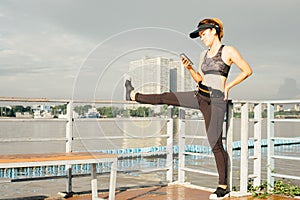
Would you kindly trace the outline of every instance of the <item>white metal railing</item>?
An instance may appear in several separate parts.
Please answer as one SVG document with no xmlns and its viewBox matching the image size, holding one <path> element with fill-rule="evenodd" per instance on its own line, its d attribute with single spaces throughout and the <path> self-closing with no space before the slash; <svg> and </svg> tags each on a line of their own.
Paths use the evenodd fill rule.
<svg viewBox="0 0 300 200">
<path fill-rule="evenodd" d="M 274 155 L 274 140 L 278 139 L 293 140 L 293 141 L 298 140 L 300 143 L 300 138 L 290 138 L 274 137 L 274 123 L 287 122 L 300 122 L 300 119 L 274 119 L 274 104 L 299 104 L 300 100 L 290 100 L 282 101 L 229 101 L 228 106 L 227 115 L 225 121 L 225 131 L 222 131 L 226 134 L 224 138 L 227 151 L 229 155 L 229 162 L 228 183 L 231 190 L 232 190 L 233 178 L 232 164 L 233 160 L 233 137 L 234 133 L 239 132 L 241 137 L 240 142 L 240 149 L 239 186 L 239 191 L 235 192 L 233 195 L 239 196 L 248 195 L 248 190 L 249 178 L 253 179 L 253 186 L 260 186 L 262 179 L 262 160 L 261 156 L 262 150 L 262 119 L 263 106 L 267 106 L 267 153 L 268 151 L 267 160 L 267 180 L 271 187 L 273 186 L 275 177 L 287 178 L 292 179 L 300 180 L 300 175 L 290 175 L 274 173 L 274 169 L 276 169 L 274 159 L 296 160 L 300 160 L 300 158 Z M 191 154 L 185 151 L 185 140 L 191 136 L 186 135 L 185 128 L 186 119 L 184 119 L 184 110 L 183 110 L 180 118 L 179 129 L 179 150 L 178 183 L 185 183 L 185 172 L 191 172 L 214 176 L 217 176 L 217 173 L 204 170 L 197 170 L 187 167 L 185 163 L 185 156 Z M 241 130 L 233 130 L 233 105 L 236 104 L 241 105 Z M 249 156 L 249 141 L 253 139 L 253 155 Z M 249 123 L 253 121 L 253 137 L 249 137 Z M 253 174 L 249 174 L 249 160 L 253 160 Z M 255 116 L 250 118 L 249 117 L 250 104 Z M 194 155 L 204 155 L 197 153 L 191 153 Z M 203 138 L 202 135 L 196 138 Z"/>
<path fill-rule="evenodd" d="M 260 186 L 262 179 L 262 160 L 261 156 L 262 136 L 262 118 L 263 106 L 267 106 L 267 166 L 263 166 L 267 168 L 267 180 L 269 187 L 273 187 L 274 183 L 275 177 L 293 179 L 300 180 L 300 175 L 290 175 L 274 173 L 274 170 L 276 170 L 275 159 L 300 160 L 300 157 L 278 156 L 274 155 L 275 147 L 274 149 L 276 139 L 283 139 L 297 141 L 297 139 L 300 143 L 300 138 L 291 137 L 287 138 L 275 137 L 275 128 L 274 123 L 285 122 L 300 122 L 300 119 L 275 119 L 275 113 L 274 104 L 299 104 L 300 102 L 299 100 L 283 100 L 281 101 L 233 101 L 233 104 L 241 103 L 241 128 L 240 132 L 241 136 L 240 179 L 240 189 L 237 195 L 247 195 L 248 182 L 249 178 L 253 178 L 253 186 Z M 254 150 L 253 156 L 248 156 L 248 150 L 249 140 L 253 140 Z M 249 122 L 254 122 L 253 138 L 249 138 Z M 248 170 L 249 168 L 249 159 L 253 159 L 253 174 L 249 174 Z M 254 117 L 249 120 L 249 105 L 253 105 Z"/>
<path fill-rule="evenodd" d="M 299 137 L 295 138 L 291 137 L 276 137 L 275 132 L 275 123 L 290 122 L 295 123 L 300 122 L 300 119 L 275 119 L 275 116 L 274 111 L 275 113 L 274 105 L 277 104 L 287 104 L 294 103 L 299 105 L 300 101 L 286 100 L 281 100 L 277 101 L 270 101 L 266 102 L 267 106 L 267 114 L 268 112 L 267 121 L 267 131 L 268 135 L 267 139 L 268 147 L 267 153 L 268 151 L 268 158 L 267 163 L 268 167 L 267 172 L 267 180 L 270 185 L 269 184 L 269 188 L 274 186 L 275 177 L 280 178 L 287 178 L 291 179 L 300 180 L 300 175 L 292 175 L 276 173 L 276 169 L 275 162 L 276 159 L 281 160 L 293 160 L 300 161 L 300 157 L 296 157 L 284 156 L 275 155 L 275 147 L 274 149 L 275 141 L 276 139 L 287 140 L 298 140 L 300 143 L 300 139 Z"/>
<path fill-rule="evenodd" d="M 279 137 L 275 137 L 275 128 L 274 123 L 285 122 L 300 122 L 300 119 L 275 119 L 275 113 L 274 104 L 299 104 L 300 102 L 299 100 L 283 100 L 281 101 L 233 101 L 233 104 L 241 103 L 241 128 L 240 132 L 241 136 L 241 140 L 240 177 L 240 189 L 237 195 L 247 195 L 248 183 L 249 178 L 253 178 L 253 186 L 260 186 L 262 179 L 262 167 L 267 167 L 267 180 L 269 187 L 273 187 L 274 183 L 275 177 L 282 178 L 286 178 L 300 180 L 300 175 L 294 175 L 294 176 L 283 174 L 278 174 L 273 172 L 276 168 L 275 163 L 275 159 L 300 160 L 299 157 L 278 156 L 274 155 L 274 147 L 276 139 L 283 139 L 285 138 Z M 267 106 L 267 166 L 262 166 L 261 150 L 262 142 L 262 117 L 263 107 Z M 253 156 L 249 156 L 248 150 L 249 140 L 253 140 L 254 150 Z M 254 122 L 253 138 L 249 138 L 249 122 Z M 253 174 L 249 174 L 248 170 L 249 168 L 249 159 L 253 159 Z M 253 105 L 254 117 L 249 119 L 249 105 Z M 290 137 L 285 140 L 298 140 L 300 143 L 300 138 Z"/>
<path fill-rule="evenodd" d="M 77 140 L 91 140 L 112 139 L 110 140 L 118 139 L 135 138 L 133 139 L 142 138 L 142 139 L 149 138 L 166 138 L 166 148 L 165 152 L 161 152 L 145 153 L 145 156 L 158 155 L 166 155 L 166 166 L 160 170 L 166 170 L 166 178 L 167 182 L 173 182 L 173 120 L 171 116 L 171 106 L 168 107 L 168 118 L 166 119 L 157 119 L 161 121 L 166 120 L 167 124 L 167 129 L 166 134 L 157 135 L 151 136 L 135 136 L 131 137 L 127 136 L 99 136 L 85 137 L 75 136 L 73 132 L 74 130 L 74 123 L 77 119 L 73 119 L 73 113 L 74 105 L 83 103 L 95 105 L 96 104 L 133 104 L 132 102 L 120 101 L 110 101 L 90 100 L 92 101 L 84 100 L 61 100 L 41 98 L 22 98 L 0 97 L 0 107 L 2 104 L 15 103 L 29 104 L 36 103 L 42 103 L 67 104 L 67 111 L 65 119 L 28 119 L 6 118 L 1 118 L 0 122 L 32 122 L 37 121 L 41 122 L 56 121 L 65 122 L 65 138 L 10 138 L 0 138 L 0 142 L 25 142 L 40 141 L 44 142 L 53 141 L 65 141 L 65 152 L 70 152 L 74 151 L 73 146 L 73 142 Z M 72 168 L 70 165 L 66 165 L 66 174 L 68 179 L 66 187 L 66 192 L 68 193 L 72 191 Z M 159 169 L 143 169 L 143 171 L 151 172 L 152 171 L 156 171 Z M 133 152 L 127 155 L 133 155 L 136 153 Z M 139 155 L 143 154 L 143 152 L 138 152 Z M 92 119 L 90 121 L 96 121 L 98 120 Z"/>
<path fill-rule="evenodd" d="M 178 143 L 178 183 L 182 184 L 186 182 L 186 172 L 190 172 L 194 173 L 203 174 L 211 176 L 218 176 L 217 172 L 213 172 L 208 170 L 200 170 L 191 168 L 186 166 L 185 157 L 189 155 L 203 156 L 208 158 L 213 156 L 210 154 L 205 154 L 197 152 L 198 153 L 191 153 L 185 151 L 186 141 L 187 138 L 200 139 L 205 139 L 208 137 L 204 136 L 186 135 L 186 122 L 189 120 L 185 118 L 185 109 L 180 109 L 179 116 L 179 131 L 178 138 L 179 136 Z M 233 140 L 233 104 L 229 102 L 225 122 L 225 131 L 222 133 L 226 135 L 222 137 L 225 139 L 226 147 L 229 156 L 228 161 L 229 164 L 228 169 L 228 182 L 230 187 L 232 187 L 232 168 L 231 164 L 232 162 L 233 148 L 232 144 Z M 201 188 L 205 188 L 210 189 L 202 185 Z"/>
<path fill-rule="evenodd" d="M 271 187 L 274 183 L 275 177 L 281 177 L 300 180 L 300 176 L 275 173 L 276 169 L 275 163 L 275 159 L 300 161 L 300 157 L 293 157 L 277 155 L 274 152 L 275 139 L 291 140 L 292 139 L 300 142 L 300 138 L 282 137 L 275 137 L 275 123 L 290 122 L 300 122 L 300 119 L 279 119 L 275 118 L 275 110 L 274 106 L 277 104 L 300 104 L 300 100 L 282 100 L 280 101 L 229 101 L 227 113 L 224 126 L 224 141 L 229 157 L 229 162 L 228 182 L 231 190 L 233 185 L 233 171 L 232 167 L 233 157 L 233 137 L 234 133 L 239 132 L 241 137 L 240 142 L 240 147 L 241 151 L 240 156 L 239 190 L 238 195 L 243 195 L 247 194 L 248 183 L 248 179 L 252 177 L 254 186 L 259 186 L 261 183 L 262 160 L 261 162 L 262 130 L 262 117 L 263 107 L 267 105 L 267 142 L 268 146 L 267 151 L 267 180 Z M 75 119 L 73 117 L 74 104 L 88 103 L 89 104 L 127 104 L 130 102 L 120 101 L 105 101 L 93 100 L 89 101 L 73 100 L 60 100 L 40 98 L 39 99 L 23 98 L 0 98 L 0 103 L 14 102 L 31 103 L 60 103 L 67 104 L 67 112 L 66 119 L 1 119 L 1 121 L 16 122 L 47 121 L 51 120 L 65 122 L 65 138 L 0 138 L 0 142 L 59 141 L 65 140 L 65 152 L 73 152 L 73 142 L 77 140 L 102 140 L 101 136 L 94 137 L 82 136 L 74 136 L 73 132 Z M 192 138 L 203 139 L 206 137 L 200 136 L 193 136 L 186 134 L 186 122 L 184 109 L 180 109 L 178 129 L 179 134 L 178 143 L 178 183 L 185 183 L 186 172 L 199 173 L 214 176 L 218 173 L 205 170 L 199 170 L 187 167 L 185 157 L 188 155 L 198 155 L 210 157 L 213 155 L 207 155 L 185 151 L 186 143 L 186 138 Z M 166 155 L 166 178 L 168 182 L 173 182 L 173 171 L 174 167 L 173 148 L 173 120 L 171 116 L 171 105 L 168 109 L 167 128 L 167 133 L 157 136 L 146 136 L 147 138 L 158 137 L 166 139 L 166 151 L 161 153 Z M 233 125 L 234 116 L 233 115 L 233 106 L 237 104 L 241 105 L 241 130 L 234 130 Z M 72 172 L 70 166 L 67 166 L 67 172 L 69 179 L 67 187 L 67 192 L 72 190 Z M 250 140 L 253 140 L 254 152 L 252 156 L 249 156 L 249 151 L 248 146 Z M 129 138 L 128 136 L 105 136 L 105 139 L 124 139 Z M 253 174 L 249 174 L 249 160 L 253 160 Z M 250 122 L 253 122 L 253 138 L 249 137 Z M 249 113 L 250 107 L 253 108 L 254 117 L 249 118 Z M 145 136 L 140 137 L 145 139 Z"/>
<path fill-rule="evenodd" d="M 251 178 L 253 179 L 253 185 L 258 187 L 261 183 L 261 136 L 262 132 L 261 128 L 262 128 L 261 124 L 262 118 L 262 104 L 259 102 L 234 102 L 241 104 L 241 128 L 240 132 L 241 136 L 241 149 L 240 156 L 241 154 L 240 163 L 240 189 L 237 195 L 246 195 L 248 192 L 248 179 Z M 254 140 L 254 152 L 253 156 L 249 156 L 248 141 L 250 139 Z M 249 139 L 249 121 L 254 121 L 254 137 Z M 249 120 L 249 104 L 252 104 L 254 107 L 254 118 Z M 249 159 L 254 160 L 253 165 L 253 174 L 249 174 Z"/>
</svg>

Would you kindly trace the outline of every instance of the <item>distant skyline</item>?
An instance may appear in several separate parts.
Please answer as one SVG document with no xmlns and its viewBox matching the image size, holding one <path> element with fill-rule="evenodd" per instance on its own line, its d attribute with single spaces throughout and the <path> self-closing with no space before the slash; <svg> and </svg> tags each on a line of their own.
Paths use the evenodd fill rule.
<svg viewBox="0 0 300 200">
<path fill-rule="evenodd" d="M 185 52 L 190 56 L 197 68 L 200 52 L 205 49 L 200 40 L 193 40 L 188 37 L 189 32 L 193 31 L 201 19 L 208 17 L 218 17 L 223 21 L 225 34 L 222 42 L 226 45 L 231 45 L 237 48 L 253 69 L 253 75 L 244 82 L 231 90 L 229 97 L 233 99 L 259 100 L 278 99 L 300 99 L 300 55 L 299 41 L 300 29 L 298 21 L 300 14 L 300 1 L 288 0 L 259 0 L 247 1 L 231 0 L 218 2 L 193 0 L 187 1 L 147 1 L 133 0 L 129 1 L 73 0 L 1 0 L 0 5 L 0 97 L 23 97 L 60 98 L 67 99 L 72 98 L 83 99 L 122 100 L 124 95 L 123 86 L 123 79 L 129 69 L 129 61 L 141 59 L 145 56 L 161 56 L 175 59 L 179 59 L 178 53 Z M 237 66 L 232 66 L 229 80 L 238 74 Z"/>
</svg>

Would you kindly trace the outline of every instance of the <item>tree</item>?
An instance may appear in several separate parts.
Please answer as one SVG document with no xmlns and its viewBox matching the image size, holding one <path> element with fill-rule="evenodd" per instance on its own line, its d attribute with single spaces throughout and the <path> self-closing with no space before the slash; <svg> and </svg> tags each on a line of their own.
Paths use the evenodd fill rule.
<svg viewBox="0 0 300 200">
<path fill-rule="evenodd" d="M 130 116 L 137 117 L 147 117 L 151 116 L 151 114 L 153 111 L 148 107 L 139 107 L 136 109 L 131 109 L 129 110 L 130 114 Z"/>
<path fill-rule="evenodd" d="M 62 104 L 64 105 L 57 105 L 53 107 L 52 106 L 51 113 L 52 115 L 56 116 L 60 114 L 66 114 L 67 110 L 67 104 Z"/>
<path fill-rule="evenodd" d="M 86 105 L 82 106 L 76 106 L 74 109 L 74 111 L 80 115 L 85 115 L 85 113 L 87 113 L 90 108 L 91 110 L 92 106 L 90 105 Z"/>
<path fill-rule="evenodd" d="M 123 115 L 124 111 L 124 109 L 123 108 L 113 107 L 101 107 L 97 108 L 97 110 L 100 114 L 100 116 L 109 118 L 113 118 L 118 116 L 119 115 Z"/>
<path fill-rule="evenodd" d="M 177 118 L 179 115 L 179 107 L 178 106 L 174 106 L 172 109 L 172 117 L 173 117 Z M 170 106 L 166 105 L 163 105 L 163 108 L 160 114 L 166 116 L 168 115 L 168 107 Z"/>
</svg>

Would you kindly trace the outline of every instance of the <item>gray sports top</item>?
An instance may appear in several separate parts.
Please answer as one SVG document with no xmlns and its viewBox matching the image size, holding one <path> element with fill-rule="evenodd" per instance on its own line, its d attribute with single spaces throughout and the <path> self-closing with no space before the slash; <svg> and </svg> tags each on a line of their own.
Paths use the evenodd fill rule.
<svg viewBox="0 0 300 200">
<path fill-rule="evenodd" d="M 202 59 L 200 57 L 200 64 L 202 60 L 202 62 L 202 63 L 199 70 L 200 73 L 204 79 L 204 84 L 215 89 L 220 89 L 218 90 L 224 91 L 224 87 L 223 82 L 220 78 L 220 76 L 227 77 L 230 69 L 230 66 L 225 63 L 222 59 L 222 50 L 224 46 L 223 44 L 219 49 L 216 55 L 212 57 L 207 57 L 207 51 Z"/>
<path fill-rule="evenodd" d="M 206 52 L 203 63 L 202 62 L 201 69 L 204 74 L 204 75 L 209 74 L 214 74 L 223 76 L 227 77 L 230 69 L 230 66 L 225 63 L 224 62 L 222 59 L 222 50 L 224 46 L 223 44 L 219 49 L 216 55 L 212 57 L 211 58 L 207 57 L 207 52 Z"/>
</svg>

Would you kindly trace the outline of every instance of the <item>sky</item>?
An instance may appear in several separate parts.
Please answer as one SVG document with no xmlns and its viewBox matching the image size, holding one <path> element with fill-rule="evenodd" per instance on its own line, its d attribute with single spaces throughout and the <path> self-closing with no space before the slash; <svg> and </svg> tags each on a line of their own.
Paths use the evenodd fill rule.
<svg viewBox="0 0 300 200">
<path fill-rule="evenodd" d="M 244 1 L 236 0 L 216 1 L 188 0 L 184 1 L 172 0 L 132 0 L 122 1 L 112 0 L 108 1 L 100 0 L 0 0 L 0 97 L 21 97 L 63 99 L 81 99 L 122 100 L 124 94 L 123 87 L 124 77 L 128 71 L 130 61 L 140 59 L 146 56 L 162 56 L 178 60 L 178 54 L 184 52 L 192 59 L 197 67 L 200 52 L 205 49 L 198 38 L 193 40 L 188 37 L 189 33 L 195 29 L 199 21 L 205 18 L 216 17 L 222 20 L 224 25 L 224 33 L 223 44 L 234 46 L 253 69 L 253 75 L 230 91 L 229 98 L 240 100 L 300 99 L 300 83 L 299 79 L 300 71 L 299 41 L 300 31 L 299 21 L 300 9 L 300 1 L 290 0 L 260 0 Z M 239 72 L 238 68 L 233 65 L 230 73 L 229 80 L 233 79 Z"/>
</svg>

